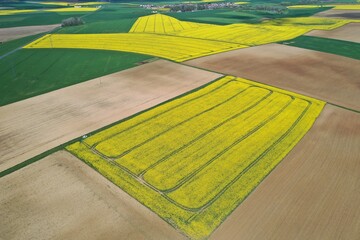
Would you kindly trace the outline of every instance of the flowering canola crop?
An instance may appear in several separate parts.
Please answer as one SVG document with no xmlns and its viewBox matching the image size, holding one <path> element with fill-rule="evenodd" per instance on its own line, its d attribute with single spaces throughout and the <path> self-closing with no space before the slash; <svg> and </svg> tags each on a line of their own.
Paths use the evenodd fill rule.
<svg viewBox="0 0 360 240">
<path fill-rule="evenodd" d="M 118 34 L 48 34 L 24 47 L 25 48 L 75 48 L 108 50 L 132 52 L 150 55 L 173 60 L 178 62 L 225 51 L 242 48 L 247 46 L 234 43 L 219 42 L 215 41 L 198 39 L 186 38 L 174 36 L 140 33 L 138 34 L 124 33 Z"/>
<path fill-rule="evenodd" d="M 136 33 L 160 33 L 158 34 L 170 33 L 184 30 L 189 29 L 198 28 L 203 26 L 207 26 L 207 24 L 196 23 L 192 22 L 181 21 L 175 18 L 171 17 L 161 14 L 154 14 L 152 15 L 138 18 L 132 27 L 129 32 Z"/>
<path fill-rule="evenodd" d="M 75 7 L 69 7 L 67 8 L 56 8 L 52 9 L 36 10 L 0 10 L 0 15 L 12 15 L 17 14 L 32 13 L 51 12 L 89 12 L 98 10 L 100 8 L 88 7 L 83 7 L 79 8 Z"/>
<path fill-rule="evenodd" d="M 243 79 L 227 76 L 191 93 L 156 107 L 117 124 L 85 139 L 68 146 L 67 150 L 84 161 L 168 222 L 191 238 L 198 239 L 207 237 L 250 193 L 290 151 L 311 127 L 323 108 L 324 102 L 307 97 Z"/>
</svg>

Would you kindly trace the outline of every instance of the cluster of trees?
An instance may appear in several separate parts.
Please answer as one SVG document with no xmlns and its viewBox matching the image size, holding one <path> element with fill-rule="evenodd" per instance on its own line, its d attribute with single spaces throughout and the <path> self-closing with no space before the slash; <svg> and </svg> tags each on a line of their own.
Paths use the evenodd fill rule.
<svg viewBox="0 0 360 240">
<path fill-rule="evenodd" d="M 81 18 L 77 17 L 70 17 L 72 18 L 64 19 L 62 22 L 61 26 L 64 27 L 72 26 L 83 25 L 84 23 L 84 22 Z"/>
<path fill-rule="evenodd" d="M 231 2 L 224 2 L 222 3 L 199 3 L 195 4 L 191 3 L 187 4 L 183 4 L 167 5 L 163 7 L 168 8 L 173 12 L 186 12 L 190 11 L 207 10 L 225 8 L 236 8 L 239 6 Z"/>
</svg>

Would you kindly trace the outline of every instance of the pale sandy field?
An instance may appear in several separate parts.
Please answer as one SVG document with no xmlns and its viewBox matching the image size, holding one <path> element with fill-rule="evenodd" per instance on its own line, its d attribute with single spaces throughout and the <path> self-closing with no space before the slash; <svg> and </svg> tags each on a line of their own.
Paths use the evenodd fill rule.
<svg viewBox="0 0 360 240">
<path fill-rule="evenodd" d="M 268 44 L 260 46 L 242 49 L 200 58 L 186 62 L 189 65 L 237 76 L 271 85 L 313 97 L 356 110 L 360 110 L 360 61 L 353 59 L 335 55 L 300 48 L 277 44 Z"/>
<path fill-rule="evenodd" d="M 337 10 L 331 9 L 326 11 L 320 12 L 314 15 L 316 17 L 325 17 L 331 18 L 350 19 L 360 19 L 360 10 Z"/>
<path fill-rule="evenodd" d="M 360 233 L 360 153 L 359 149 L 360 143 L 360 114 L 339 108 L 328 104 L 311 130 L 279 165 L 212 235 L 211 239 L 267 240 L 312 239 L 322 240 L 349 239 L 359 239 Z"/>
<path fill-rule="evenodd" d="M 136 201 L 84 163 L 65 151 L 59 151 L 27 167 L 17 171 L 0 179 L 0 214 L 1 218 L 0 231 L 0 239 L 15 239 L 19 240 L 28 239 L 71 239 L 84 240 L 107 239 L 184 239 L 184 237 L 173 228 L 148 209 Z"/>
<path fill-rule="evenodd" d="M 167 61 L 161 60 L 109 75 L 38 96 L 15 103 L 0 107 L 0 172 L 59 145 L 124 118 L 207 83 L 221 76 L 221 75 L 185 66 Z"/>
<path fill-rule="evenodd" d="M 320 30 L 314 30 L 304 35 L 310 36 L 314 36 L 328 38 L 336 39 L 354 42 L 360 43 L 360 23 L 349 23 L 344 26 L 330 31 Z"/>
<path fill-rule="evenodd" d="M 47 32 L 54 29 L 55 28 L 60 26 L 60 24 L 55 24 L 53 25 L 30 26 L 19 27 L 5 28 L 0 28 L 0 42 L 4 42 L 31 35 L 33 35 L 44 32 Z"/>
</svg>

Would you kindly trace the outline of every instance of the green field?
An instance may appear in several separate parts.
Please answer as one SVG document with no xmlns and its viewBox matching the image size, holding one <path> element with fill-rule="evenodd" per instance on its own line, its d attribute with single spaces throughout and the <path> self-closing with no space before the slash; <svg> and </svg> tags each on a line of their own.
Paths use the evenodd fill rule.
<svg viewBox="0 0 360 240">
<path fill-rule="evenodd" d="M 0 106 L 41 94 L 64 87 L 125 69 L 135 66 L 139 62 L 143 61 L 152 57 L 144 55 L 131 53 L 93 50 L 67 49 L 22 49 L 11 54 L 0 60 Z"/>
<path fill-rule="evenodd" d="M 79 17 L 89 13 L 85 12 L 57 12 L 59 13 L 51 12 L 36 12 L 32 13 L 26 13 L 10 15 L 4 15 L 0 16 L 0 28 L 16 27 L 23 26 L 41 25 L 58 24 L 63 20 L 70 17 Z"/>
<path fill-rule="evenodd" d="M 360 43 L 351 42 L 347 41 L 332 39 L 318 37 L 308 36 L 301 36 L 294 39 L 287 41 L 281 43 L 283 44 L 303 48 L 324 52 L 343 56 L 360 60 Z"/>
<path fill-rule="evenodd" d="M 0 57 L 9 52 L 15 49 L 23 46 L 33 41 L 37 38 L 43 35 L 44 34 L 35 34 L 37 35 L 33 35 L 10 41 L 0 44 Z"/>
<path fill-rule="evenodd" d="M 180 20 L 187 21 L 191 21 L 203 23 L 208 23 L 213 24 L 224 25 L 236 23 L 258 23 L 265 19 L 285 18 L 294 17 L 304 17 L 311 16 L 319 12 L 324 11 L 331 8 L 320 8 L 316 9 L 289 9 L 286 13 L 282 14 L 273 14 L 260 11 L 252 10 L 247 10 L 235 9 L 237 10 L 229 9 L 225 9 L 207 10 L 195 12 L 171 13 L 163 13 L 176 18 Z"/>
<path fill-rule="evenodd" d="M 135 6 L 130 6 L 118 4 L 110 4 L 102 6 L 102 9 L 95 12 L 84 17 L 85 25 L 64 28 L 58 31 L 58 33 L 117 33 L 128 32 L 138 17 L 150 14 L 152 11 Z"/>
</svg>

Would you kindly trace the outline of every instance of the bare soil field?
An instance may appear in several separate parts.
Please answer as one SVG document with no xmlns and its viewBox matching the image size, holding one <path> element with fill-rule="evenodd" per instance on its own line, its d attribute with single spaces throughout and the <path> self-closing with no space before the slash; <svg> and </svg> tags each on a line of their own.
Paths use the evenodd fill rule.
<svg viewBox="0 0 360 240">
<path fill-rule="evenodd" d="M 277 44 L 269 44 L 260 46 L 242 49 L 200 58 L 186 62 L 189 65 L 246 78 L 252 80 L 271 85 L 313 97 L 356 110 L 360 110 L 360 61 L 340 56 L 300 48 Z"/>
<path fill-rule="evenodd" d="M 325 17 L 331 18 L 350 19 L 360 19 L 360 10 L 335 10 L 331 9 L 326 11 L 320 12 L 314 15 L 316 17 Z"/>
<path fill-rule="evenodd" d="M 360 23 L 350 23 L 344 26 L 330 31 L 320 30 L 314 30 L 304 35 L 311 36 L 315 36 L 319 37 L 330 38 L 348 41 L 360 43 Z"/>
<path fill-rule="evenodd" d="M 166 61 L 160 60 L 82 83 L 8 105 L 0 107 L 0 172 L 28 159 L 66 142 L 158 104 L 209 82 L 222 75 L 205 71 Z"/>
<path fill-rule="evenodd" d="M 360 153 L 359 149 L 360 143 L 360 114 L 333 106 L 328 104 L 309 132 L 281 163 L 227 219 L 213 234 L 210 238 L 217 239 L 267 240 L 310 239 L 328 240 L 337 239 L 357 239 L 360 235 L 360 209 L 358 205 L 360 201 Z"/>
<path fill-rule="evenodd" d="M 0 28 L 0 42 L 4 42 L 12 40 L 19 38 L 44 32 L 47 32 L 55 28 L 60 26 L 60 24 L 56 24 L 52 25 L 32 26 L 17 27 L 9 28 Z"/>
<path fill-rule="evenodd" d="M 0 233 L 1 239 L 82 239 L 86 240 L 97 239 L 185 239 L 182 235 L 155 214 L 132 198 L 84 163 L 64 150 L 53 154 L 27 167 L 17 171 L 0 179 L 0 214 L 1 218 Z"/>
</svg>

